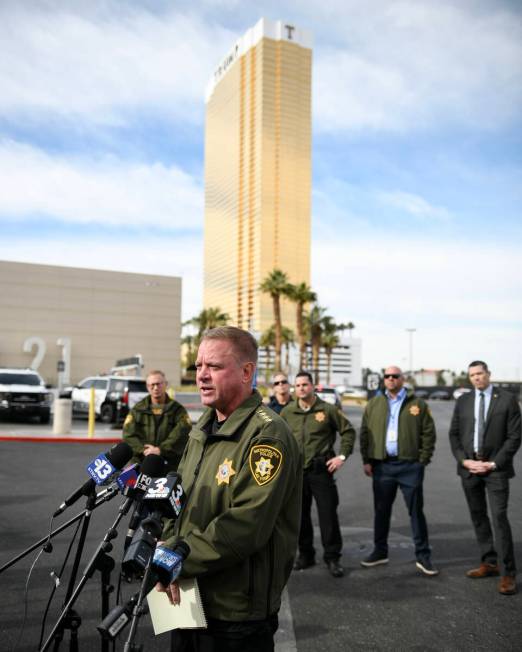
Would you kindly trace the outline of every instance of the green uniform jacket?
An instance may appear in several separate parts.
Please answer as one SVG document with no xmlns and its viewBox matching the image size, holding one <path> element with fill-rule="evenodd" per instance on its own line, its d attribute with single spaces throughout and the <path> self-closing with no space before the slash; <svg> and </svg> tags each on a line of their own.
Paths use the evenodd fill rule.
<svg viewBox="0 0 522 652">
<path fill-rule="evenodd" d="M 182 538 L 190 546 L 190 553 L 183 564 L 182 577 L 197 577 L 206 616 L 227 621 L 238 621 L 263 619 L 279 610 L 282 591 L 289 577 L 296 549 L 300 518 L 302 482 L 302 467 L 298 447 L 286 424 L 275 412 L 263 406 L 261 396 L 255 391 L 229 417 L 216 435 L 208 434 L 216 411 L 207 409 L 190 433 L 189 441 L 179 468 L 187 502 L 177 522 L 167 520 L 163 537 L 171 548 Z"/>
<path fill-rule="evenodd" d="M 429 464 L 434 451 L 436 438 L 435 424 L 428 406 L 423 400 L 414 396 L 412 392 L 408 392 L 401 406 L 399 415 L 398 440 L 398 456 L 400 460 L 420 462 L 425 465 Z M 383 460 L 386 456 L 386 435 L 389 411 L 388 406 L 388 400 L 386 395 L 381 395 L 373 398 L 369 401 L 364 412 L 362 422 L 360 434 L 360 445 L 363 463 L 367 464 L 374 460 Z"/>
<path fill-rule="evenodd" d="M 137 403 L 130 411 L 124 423 L 123 430 L 123 440 L 131 446 L 134 455 L 131 461 L 140 463 L 144 460 L 143 451 L 145 443 L 160 447 L 161 456 L 168 462 L 168 471 L 176 470 L 184 450 L 192 424 L 189 416 L 186 410 L 181 404 L 167 396 L 164 411 L 158 424 L 151 410 L 151 399 L 149 395 Z"/>
<path fill-rule="evenodd" d="M 282 410 L 281 415 L 288 423 L 296 439 L 303 454 L 303 461 L 305 470 L 311 465 L 313 458 L 321 456 L 333 456 L 336 433 L 340 435 L 341 441 L 339 453 L 347 457 L 352 453 L 356 435 L 353 426 L 340 409 L 316 397 L 316 399 L 309 412 L 301 409 L 297 400 L 293 401 Z"/>
</svg>

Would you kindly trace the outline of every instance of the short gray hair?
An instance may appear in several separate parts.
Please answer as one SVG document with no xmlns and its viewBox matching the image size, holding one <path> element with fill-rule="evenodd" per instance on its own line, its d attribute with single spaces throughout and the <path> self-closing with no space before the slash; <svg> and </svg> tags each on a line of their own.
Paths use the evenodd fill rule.
<svg viewBox="0 0 522 652">
<path fill-rule="evenodd" d="M 257 363 L 258 344 L 253 335 L 248 331 L 232 326 L 223 326 L 207 330 L 203 333 L 202 340 L 225 340 L 231 343 L 240 362 L 250 362 Z"/>
</svg>

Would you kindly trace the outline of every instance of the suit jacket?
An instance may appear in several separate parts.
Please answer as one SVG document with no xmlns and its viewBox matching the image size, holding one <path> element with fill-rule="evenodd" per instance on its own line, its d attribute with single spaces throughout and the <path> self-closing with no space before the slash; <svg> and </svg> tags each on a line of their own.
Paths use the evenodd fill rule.
<svg viewBox="0 0 522 652">
<path fill-rule="evenodd" d="M 511 393 L 494 387 L 486 419 L 483 450 L 485 459 L 496 463 L 497 470 L 494 472 L 509 478 L 514 476 L 513 458 L 521 443 L 521 412 L 517 398 Z M 461 465 L 464 459 L 473 459 L 474 453 L 474 427 L 475 419 L 474 412 L 475 390 L 461 396 L 456 403 L 450 427 L 449 435 L 452 451 L 458 463 L 457 472 L 464 477 L 469 477 L 470 472 Z"/>
</svg>

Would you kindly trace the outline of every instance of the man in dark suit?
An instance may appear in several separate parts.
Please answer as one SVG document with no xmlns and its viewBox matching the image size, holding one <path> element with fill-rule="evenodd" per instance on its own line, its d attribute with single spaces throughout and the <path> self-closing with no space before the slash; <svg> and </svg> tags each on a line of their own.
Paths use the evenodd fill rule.
<svg viewBox="0 0 522 652">
<path fill-rule="evenodd" d="M 490 373 L 484 361 L 472 361 L 468 369 L 469 378 L 475 390 L 460 397 L 456 403 L 449 434 L 451 447 L 458 464 L 458 469 L 481 554 L 480 566 L 467 572 L 469 578 L 481 578 L 502 575 L 498 588 L 500 594 L 509 595 L 516 593 L 516 570 L 512 534 L 507 514 L 509 491 L 509 479 L 514 476 L 513 458 L 521 443 L 521 410 L 515 395 L 490 385 Z M 497 555 L 487 508 L 486 491 L 488 496 L 496 543 L 500 556 Z"/>
</svg>

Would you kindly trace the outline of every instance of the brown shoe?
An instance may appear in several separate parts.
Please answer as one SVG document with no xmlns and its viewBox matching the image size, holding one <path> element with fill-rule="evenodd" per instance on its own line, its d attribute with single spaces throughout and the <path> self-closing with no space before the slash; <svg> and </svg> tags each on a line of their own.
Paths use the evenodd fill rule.
<svg viewBox="0 0 522 652">
<path fill-rule="evenodd" d="M 500 594 L 507 595 L 512 595 L 517 593 L 517 589 L 516 580 L 514 576 L 502 576 L 498 585 L 498 590 Z"/>
<path fill-rule="evenodd" d="M 466 572 L 467 577 L 476 579 L 494 576 L 499 576 L 499 567 L 497 564 L 481 563 L 479 568 L 473 569 Z"/>
</svg>

